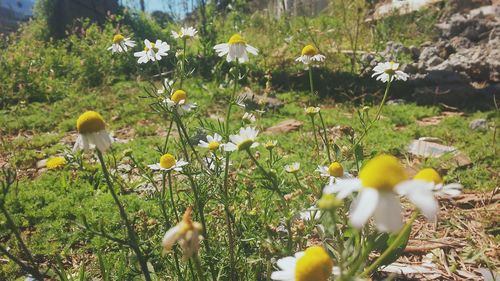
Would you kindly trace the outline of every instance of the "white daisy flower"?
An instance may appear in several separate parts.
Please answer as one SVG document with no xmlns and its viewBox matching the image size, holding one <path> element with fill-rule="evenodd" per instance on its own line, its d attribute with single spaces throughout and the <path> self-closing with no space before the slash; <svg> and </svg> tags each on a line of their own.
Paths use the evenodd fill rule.
<svg viewBox="0 0 500 281">
<path fill-rule="evenodd" d="M 170 171 L 178 171 L 178 172 L 182 171 L 182 167 L 188 165 L 188 162 L 185 161 L 181 159 L 177 160 L 176 159 L 173 155 L 167 153 L 161 156 L 160 161 L 159 163 L 149 165 L 147 166 L 153 170 Z"/>
<path fill-rule="evenodd" d="M 250 127 L 240 128 L 239 135 L 230 135 L 229 137 L 231 142 L 224 145 L 224 150 L 226 151 L 245 150 L 256 147 L 260 144 L 256 140 L 259 131 L 254 128 Z"/>
<path fill-rule="evenodd" d="M 292 258 L 291 256 L 279 259 L 276 264 L 280 270 L 274 271 L 271 275 L 271 280 L 288 281 L 303 281 L 307 280 L 322 281 L 327 281 L 332 275 L 339 275 L 339 268 L 333 266 L 333 261 L 323 247 L 317 246 L 311 246 L 303 252 L 298 252 Z"/>
<path fill-rule="evenodd" d="M 431 168 L 426 168 L 419 171 L 413 178 L 412 183 L 407 183 L 407 187 L 414 188 L 419 188 L 416 186 L 425 186 L 428 190 L 432 191 L 435 195 L 445 197 L 455 197 L 461 194 L 463 186 L 457 183 L 445 184 L 444 183 L 442 178 L 437 171 Z"/>
<path fill-rule="evenodd" d="M 94 111 L 88 111 L 79 116 L 77 120 L 77 130 L 79 134 L 77 138 L 76 142 L 73 148 L 73 151 L 80 149 L 87 151 L 92 148 L 96 147 L 100 152 L 104 152 L 109 149 L 113 141 L 112 137 L 108 133 L 105 128 L 105 123 L 101 115 Z"/>
<path fill-rule="evenodd" d="M 359 179 L 353 179 L 339 180 L 323 191 L 327 194 L 334 190 L 339 192 L 338 197 L 347 195 L 341 193 L 343 189 L 346 189 L 345 193 L 349 194 L 350 192 L 359 191 L 359 194 L 351 206 L 350 219 L 352 225 L 357 228 L 361 228 L 366 223 L 370 217 L 374 217 L 376 228 L 381 231 L 394 232 L 399 231 L 403 225 L 402 218 L 402 208 L 399 195 L 404 195 L 430 220 L 434 219 L 439 207 L 433 193 L 427 188 L 423 187 L 417 188 L 408 181 L 404 168 L 400 163 L 398 159 L 393 156 L 387 155 L 380 155 L 367 162 L 360 172 Z"/>
<path fill-rule="evenodd" d="M 243 122 L 247 124 L 253 123 L 257 120 L 256 119 L 255 115 L 251 113 L 245 112 L 242 118 Z"/>
<path fill-rule="evenodd" d="M 166 98 L 164 101 L 166 105 L 167 105 L 169 109 L 176 108 L 178 113 L 181 114 L 188 112 L 197 107 L 196 103 L 188 103 L 187 100 L 187 93 L 183 90 L 178 90 L 174 91 L 170 97 L 171 98 Z"/>
<path fill-rule="evenodd" d="M 136 43 L 129 38 L 125 38 L 123 35 L 119 34 L 115 35 L 114 35 L 112 42 L 114 43 L 107 49 L 112 51 L 112 53 L 116 53 L 127 52 L 128 48 L 132 48 L 132 47 L 136 46 Z"/>
<path fill-rule="evenodd" d="M 172 30 L 171 33 L 173 38 L 177 39 L 181 38 L 182 39 L 184 38 L 195 37 L 197 33 L 197 31 L 194 27 L 190 27 L 184 28 L 186 27 L 181 27 L 180 31 L 178 32 Z"/>
<path fill-rule="evenodd" d="M 400 70 L 398 70 L 399 66 L 399 63 L 397 63 L 390 61 L 392 62 L 379 63 L 374 67 L 372 77 L 373 77 L 377 76 L 376 80 L 379 80 L 385 83 L 391 81 L 395 80 L 393 79 L 406 81 L 409 76 L 409 75 L 404 72 Z"/>
<path fill-rule="evenodd" d="M 202 227 L 200 223 L 192 221 L 192 209 L 190 206 L 185 212 L 181 221 L 175 226 L 167 231 L 164 236 L 162 240 L 162 244 L 164 253 L 170 252 L 172 248 L 175 243 L 179 243 L 183 252 L 184 259 L 189 259 L 194 255 L 198 253 L 200 247 L 200 243 L 203 238 L 201 235 Z"/>
<path fill-rule="evenodd" d="M 205 148 L 207 148 L 211 151 L 213 152 L 218 150 L 222 148 L 222 136 L 218 135 L 220 134 L 215 133 L 213 136 L 209 135 L 206 136 L 207 141 L 201 140 L 199 142 L 198 146 Z"/>
<path fill-rule="evenodd" d="M 169 47 L 168 43 L 161 41 L 163 40 L 158 40 L 154 43 L 151 42 L 147 39 L 144 40 L 145 47 L 143 51 L 137 52 L 134 53 L 134 56 L 139 58 L 137 63 L 146 63 L 151 60 L 152 61 L 158 61 L 162 59 L 162 56 L 167 56 L 167 53 L 170 49 L 170 45 Z"/>
<path fill-rule="evenodd" d="M 295 162 L 289 165 L 285 165 L 284 168 L 287 173 L 297 173 L 300 169 L 300 164 L 299 162 Z"/>
<path fill-rule="evenodd" d="M 313 116 L 320 112 L 320 107 L 308 107 L 304 109 L 306 114 L 309 115 Z"/>
<path fill-rule="evenodd" d="M 324 55 L 318 53 L 318 51 L 314 46 L 310 45 L 306 45 L 302 50 L 301 52 L 301 56 L 297 58 L 296 59 L 297 62 L 301 62 L 306 65 L 308 65 L 312 62 L 320 62 L 324 61 L 325 57 Z"/>
<path fill-rule="evenodd" d="M 233 34 L 227 43 L 217 44 L 214 48 L 219 57 L 223 57 L 223 56 L 227 55 L 226 60 L 229 62 L 238 60 L 241 64 L 248 61 L 248 52 L 254 55 L 258 55 L 258 49 L 252 46 L 247 44 L 243 37 L 239 34 Z"/>
<path fill-rule="evenodd" d="M 317 170 L 315 171 L 319 172 L 322 177 L 329 177 L 329 185 L 332 185 L 337 179 L 341 180 L 353 178 L 351 177 L 353 176 L 346 172 L 344 172 L 343 166 L 338 162 L 334 162 L 327 166 L 318 166 Z"/>
</svg>

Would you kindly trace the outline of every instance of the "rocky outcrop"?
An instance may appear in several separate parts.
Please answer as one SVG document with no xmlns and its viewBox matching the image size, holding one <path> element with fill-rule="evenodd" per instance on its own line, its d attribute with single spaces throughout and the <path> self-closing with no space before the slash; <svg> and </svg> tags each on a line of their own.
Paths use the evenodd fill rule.
<svg viewBox="0 0 500 281">
<path fill-rule="evenodd" d="M 418 99 L 433 98 L 437 97 L 443 102 L 467 96 L 476 97 L 480 96 L 491 100 L 491 95 L 500 95 L 500 5 L 489 5 L 477 7 L 476 0 L 474 8 L 452 14 L 444 20 L 436 25 L 438 35 L 435 41 L 422 44 L 419 48 L 414 46 L 406 47 L 398 43 L 388 42 L 385 50 L 379 54 L 383 59 L 388 60 L 398 57 L 402 54 L 412 58 L 413 62 L 403 65 L 403 70 L 409 74 L 414 96 Z M 378 61 L 372 56 L 367 55 L 362 58 L 370 66 L 364 71 L 369 72 Z M 461 1 L 450 1 L 452 6 L 462 7 Z"/>
</svg>

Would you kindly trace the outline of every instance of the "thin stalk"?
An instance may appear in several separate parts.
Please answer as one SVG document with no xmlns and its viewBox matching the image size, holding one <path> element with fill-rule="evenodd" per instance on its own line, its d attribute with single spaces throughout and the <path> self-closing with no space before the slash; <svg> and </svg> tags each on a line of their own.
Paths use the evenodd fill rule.
<svg viewBox="0 0 500 281">
<path fill-rule="evenodd" d="M 192 258 L 195 268 L 196 271 L 198 276 L 198 279 L 203 281 L 206 280 L 204 272 L 202 268 L 201 261 L 198 255 L 199 254 L 194 254 L 194 255 Z"/>
<path fill-rule="evenodd" d="M 312 69 L 312 65 L 310 65 L 309 68 L 309 77 L 310 89 L 311 95 L 315 95 L 314 91 L 313 74 Z"/>
<path fill-rule="evenodd" d="M 230 272 L 231 280 L 235 280 L 235 263 L 234 252 L 235 254 L 234 239 L 232 229 L 232 225 L 231 214 L 229 206 L 230 202 L 229 201 L 228 181 L 229 175 L 228 176 L 229 164 L 229 152 L 226 152 L 226 157 L 225 161 L 226 161 L 224 169 L 224 177 L 223 190 L 225 198 L 224 203 L 225 218 L 227 227 L 227 233 L 229 245 Z"/>
<path fill-rule="evenodd" d="M 174 120 L 172 119 L 170 122 L 169 129 L 168 127 L 167 135 L 166 135 L 163 147 L 163 151 L 162 151 L 163 153 L 166 152 L 168 144 L 169 139 L 173 125 Z"/>
<path fill-rule="evenodd" d="M 405 225 L 391 245 L 367 268 L 361 273 L 360 277 L 366 277 L 379 267 L 380 264 L 400 246 L 402 241 L 403 241 L 405 234 L 411 227 L 414 221 L 415 221 L 419 214 L 418 212 L 415 212 L 409 220 Z"/>
<path fill-rule="evenodd" d="M 100 150 L 96 149 L 96 153 L 100 162 L 105 179 L 109 190 L 119 210 L 120 215 L 122 220 L 126 227 L 129 240 L 129 245 L 135 253 L 137 257 L 142 272 L 144 276 L 146 281 L 152 281 L 150 274 L 147 264 L 147 260 L 143 255 L 140 249 L 137 236 L 128 218 L 127 214 L 116 193 L 115 192 L 113 185 L 102 154 Z"/>
<path fill-rule="evenodd" d="M 27 265 L 22 261 L 8 251 L 7 249 L 0 245 L 0 253 L 2 253 L 15 263 L 25 271 L 32 275 L 32 276 L 38 280 L 44 280 L 45 275 L 39 272 L 39 269 L 35 267 L 31 267 Z"/>
<path fill-rule="evenodd" d="M 186 74 L 185 71 L 186 53 L 186 43 L 187 39 L 185 36 L 183 39 L 183 55 L 181 63 L 181 72 L 182 72 L 180 76 L 180 87 L 182 90 L 183 82 L 184 78 Z"/>
<path fill-rule="evenodd" d="M 169 193 L 172 206 L 172 208 L 174 212 L 176 219 L 177 224 L 179 221 L 179 217 L 176 206 L 173 193 L 172 180 L 171 171 L 168 171 L 168 179 Z"/>
<path fill-rule="evenodd" d="M 315 145 L 317 149 L 317 154 L 319 155 L 320 148 L 319 145 L 318 139 L 316 133 L 316 128 L 314 120 L 314 116 L 310 115 L 312 125 L 313 129 L 314 141 L 315 139 Z"/>
<path fill-rule="evenodd" d="M 327 135 L 327 132 L 324 120 L 322 116 L 321 111 L 319 111 L 319 114 L 323 130 L 324 140 L 327 152 L 327 154 L 330 164 L 332 161 L 330 153 L 330 147 Z"/>
</svg>

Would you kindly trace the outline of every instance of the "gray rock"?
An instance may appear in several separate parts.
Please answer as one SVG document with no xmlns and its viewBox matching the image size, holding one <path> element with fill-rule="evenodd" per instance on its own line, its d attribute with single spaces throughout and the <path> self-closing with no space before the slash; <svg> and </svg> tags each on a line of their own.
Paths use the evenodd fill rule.
<svg viewBox="0 0 500 281">
<path fill-rule="evenodd" d="M 469 128 L 473 130 L 479 130 L 477 131 L 487 130 L 488 128 L 488 123 L 486 119 L 475 119 L 469 123 Z"/>
<path fill-rule="evenodd" d="M 438 56 L 435 56 L 431 57 L 427 62 L 427 64 L 429 67 L 433 67 L 438 65 L 442 63 L 444 60 L 442 59 Z"/>
</svg>

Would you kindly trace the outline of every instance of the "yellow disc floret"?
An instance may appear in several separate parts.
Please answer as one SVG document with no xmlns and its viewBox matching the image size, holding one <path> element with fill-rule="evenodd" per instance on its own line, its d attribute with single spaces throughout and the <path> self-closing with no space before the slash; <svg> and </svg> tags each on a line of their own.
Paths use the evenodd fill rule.
<svg viewBox="0 0 500 281">
<path fill-rule="evenodd" d="M 367 162 L 365 166 L 361 170 L 359 176 L 362 183 L 363 187 L 374 188 L 383 191 L 392 191 L 397 184 L 407 179 L 407 176 L 404 168 L 396 157 L 389 155 L 380 155 Z"/>
<path fill-rule="evenodd" d="M 307 45 L 302 49 L 301 54 L 303 56 L 314 56 L 318 54 L 318 52 L 316 48 L 312 45 Z"/>
<path fill-rule="evenodd" d="M 152 51 L 156 53 L 158 52 L 158 48 L 156 47 L 155 43 L 151 43 L 151 48 L 149 48 L 146 46 L 144 47 L 144 51 L 148 52 L 150 50 L 154 50 Z"/>
<path fill-rule="evenodd" d="M 66 163 L 66 159 L 63 157 L 53 157 L 49 159 L 48 158 L 46 165 L 47 169 L 51 170 L 56 169 L 62 168 Z"/>
<path fill-rule="evenodd" d="M 221 143 L 214 141 L 210 142 L 208 144 L 208 149 L 212 151 L 216 151 L 218 148 L 219 150 L 220 144 Z"/>
<path fill-rule="evenodd" d="M 246 44 L 246 42 L 243 37 L 239 34 L 233 34 L 230 38 L 228 42 L 228 44 L 232 44 L 230 45 L 237 44 Z"/>
<path fill-rule="evenodd" d="M 391 61 L 389 62 L 390 68 L 385 69 L 384 72 L 389 75 L 391 76 L 395 74 L 395 69 L 394 71 L 393 67 L 395 63 L 396 62 Z"/>
<path fill-rule="evenodd" d="M 252 139 L 248 139 L 243 141 L 238 144 L 238 150 L 246 150 L 250 148 L 254 142 Z"/>
<path fill-rule="evenodd" d="M 184 100 L 184 102 L 187 98 L 187 93 L 183 90 L 177 90 L 172 94 L 171 99 L 171 100 L 177 104 L 181 101 Z"/>
<path fill-rule="evenodd" d="M 421 170 L 414 176 L 414 179 L 419 180 L 421 180 L 435 183 L 436 184 L 444 183 L 442 178 L 437 171 L 431 168 L 426 168 Z"/>
<path fill-rule="evenodd" d="M 333 264 L 332 260 L 326 251 L 322 247 L 318 246 L 312 246 L 306 250 L 304 256 L 300 257 L 296 263 L 295 274 L 295 281 L 327 281 L 332 274 Z"/>
<path fill-rule="evenodd" d="M 88 111 L 79 116 L 77 120 L 77 131 L 81 134 L 87 134 L 96 133 L 105 129 L 105 124 L 103 119 L 101 115 L 98 113 L 94 111 Z"/>
<path fill-rule="evenodd" d="M 332 162 L 328 168 L 328 172 L 330 176 L 336 177 L 340 177 L 344 175 L 344 170 L 341 164 L 337 162 Z"/>
<path fill-rule="evenodd" d="M 115 34 L 117 35 L 114 35 L 113 39 L 113 43 L 116 44 L 117 44 L 123 41 L 125 38 L 124 36 L 120 34 Z"/>
<path fill-rule="evenodd" d="M 318 107 L 308 107 L 305 109 L 305 113 L 308 115 L 312 115 L 310 116 L 317 114 L 320 110 L 320 108 Z"/>
<path fill-rule="evenodd" d="M 174 156 L 170 154 L 166 153 L 168 154 L 164 154 L 160 159 L 160 167 L 165 169 L 169 169 L 176 165 L 176 160 Z"/>
</svg>

